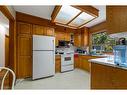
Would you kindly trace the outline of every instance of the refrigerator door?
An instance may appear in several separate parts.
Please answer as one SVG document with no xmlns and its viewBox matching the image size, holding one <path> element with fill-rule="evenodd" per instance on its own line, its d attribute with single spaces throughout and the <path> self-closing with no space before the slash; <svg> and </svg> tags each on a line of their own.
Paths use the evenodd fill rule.
<svg viewBox="0 0 127 95">
<path fill-rule="evenodd" d="M 54 37 L 46 36 L 33 35 L 33 50 L 55 50 L 55 38 Z"/>
<path fill-rule="evenodd" d="M 51 76 L 55 74 L 55 56 L 54 58 L 55 54 L 54 56 L 54 51 L 33 51 L 33 74 L 32 78 L 33 80 L 36 79 L 46 77 Z"/>
</svg>

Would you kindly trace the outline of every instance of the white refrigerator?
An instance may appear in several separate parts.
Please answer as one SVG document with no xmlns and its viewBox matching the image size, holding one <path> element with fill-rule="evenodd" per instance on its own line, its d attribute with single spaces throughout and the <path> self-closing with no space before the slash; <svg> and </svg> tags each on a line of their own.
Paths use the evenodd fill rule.
<svg viewBox="0 0 127 95">
<path fill-rule="evenodd" d="M 33 71 L 32 78 L 33 80 L 46 77 L 53 76 L 55 73 L 55 39 L 54 37 L 46 36 L 33 35 Z"/>
</svg>

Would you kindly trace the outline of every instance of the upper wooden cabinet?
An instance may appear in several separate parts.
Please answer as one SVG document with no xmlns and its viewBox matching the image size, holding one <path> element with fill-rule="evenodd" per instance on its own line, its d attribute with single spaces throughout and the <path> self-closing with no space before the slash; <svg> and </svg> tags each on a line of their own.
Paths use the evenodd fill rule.
<svg viewBox="0 0 127 95">
<path fill-rule="evenodd" d="M 127 30 L 127 15 L 126 17 L 127 13 L 127 6 L 106 6 L 106 18 L 107 30 L 109 34 L 117 33 L 122 32 L 126 32 Z"/>
<path fill-rule="evenodd" d="M 38 25 L 33 25 L 33 34 L 38 35 L 43 35 L 50 36 L 54 36 L 54 28 L 46 27 Z"/>
<path fill-rule="evenodd" d="M 81 45 L 81 33 L 74 33 L 74 46 L 80 47 Z"/>
<path fill-rule="evenodd" d="M 74 33 L 74 46 L 81 47 L 82 45 L 82 47 L 90 45 L 89 44 L 89 32 L 87 27 L 85 27 L 81 29 L 76 31 L 76 33 Z"/>
<path fill-rule="evenodd" d="M 55 31 L 55 35 L 56 41 L 55 39 L 56 45 L 57 46 L 58 45 L 58 41 L 61 40 L 70 41 L 71 37 L 70 32 L 65 32 Z"/>
<path fill-rule="evenodd" d="M 19 35 L 22 34 L 26 34 L 24 35 L 28 34 L 28 35 L 32 34 L 32 25 L 27 23 L 19 22 L 17 24 L 17 31 Z"/>
<path fill-rule="evenodd" d="M 44 35 L 44 27 L 39 25 L 33 25 L 33 34 L 40 35 Z"/>
<path fill-rule="evenodd" d="M 82 47 L 90 45 L 89 44 L 89 32 L 87 27 L 85 27 L 81 29 L 81 45 Z"/>
<path fill-rule="evenodd" d="M 48 36 L 54 36 L 54 28 L 46 27 L 45 28 L 45 35 Z"/>
</svg>

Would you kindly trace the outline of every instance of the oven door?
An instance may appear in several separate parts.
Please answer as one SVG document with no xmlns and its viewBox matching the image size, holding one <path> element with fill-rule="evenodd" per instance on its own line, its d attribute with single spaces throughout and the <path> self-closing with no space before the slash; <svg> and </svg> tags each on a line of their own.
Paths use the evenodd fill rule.
<svg viewBox="0 0 127 95">
<path fill-rule="evenodd" d="M 61 55 L 61 65 L 64 66 L 70 65 L 74 64 L 74 55 L 72 54 L 65 54 Z"/>
</svg>

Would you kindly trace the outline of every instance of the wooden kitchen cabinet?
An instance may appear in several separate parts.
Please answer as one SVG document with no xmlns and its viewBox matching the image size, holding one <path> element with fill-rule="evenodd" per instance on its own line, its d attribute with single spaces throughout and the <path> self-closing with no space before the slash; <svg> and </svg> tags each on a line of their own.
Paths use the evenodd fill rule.
<svg viewBox="0 0 127 95">
<path fill-rule="evenodd" d="M 33 34 L 38 35 L 44 35 L 44 27 L 39 25 L 33 25 Z"/>
<path fill-rule="evenodd" d="M 16 72 L 16 77 L 18 78 L 22 78 L 31 77 L 32 75 L 32 32 L 33 34 L 32 29 L 32 24 L 21 22 L 17 22 L 17 50 L 16 48 L 17 54 L 17 58 L 16 69 L 17 67 Z"/>
<path fill-rule="evenodd" d="M 81 34 L 79 33 L 74 33 L 74 46 L 79 47 L 81 46 Z"/>
<path fill-rule="evenodd" d="M 77 68 L 90 72 L 90 62 L 88 60 L 96 58 L 103 58 L 101 57 L 96 56 L 84 55 L 79 55 L 76 57 L 74 57 L 74 64 L 75 68 Z"/>
<path fill-rule="evenodd" d="M 17 78 L 23 78 L 32 77 L 32 57 L 30 56 L 18 56 L 18 62 L 17 71 L 18 69 L 17 74 Z"/>
<path fill-rule="evenodd" d="M 32 52 L 32 37 L 24 36 L 19 36 L 18 39 L 18 55 L 21 56 L 31 56 Z"/>
<path fill-rule="evenodd" d="M 88 61 L 87 56 L 85 59 L 85 56 L 79 55 L 75 57 L 74 58 L 74 67 L 77 68 L 87 71 L 91 70 L 90 69 L 89 65 L 90 63 Z"/>
<path fill-rule="evenodd" d="M 57 47 L 58 45 L 59 40 L 71 41 L 70 40 L 71 38 L 70 33 L 66 32 L 55 31 L 55 42 Z"/>
<path fill-rule="evenodd" d="M 71 40 L 71 36 L 70 33 L 66 32 L 65 32 L 64 36 L 65 34 L 65 39 L 66 41 L 70 41 Z"/>
<path fill-rule="evenodd" d="M 54 36 L 54 28 L 46 27 L 45 28 L 45 34 L 43 35 L 50 36 Z"/>
<path fill-rule="evenodd" d="M 54 36 L 54 28 L 46 27 L 38 25 L 33 25 L 33 34 L 38 35 L 52 36 Z"/>
<path fill-rule="evenodd" d="M 74 55 L 74 68 L 78 68 L 79 56 L 78 55 Z"/>
<path fill-rule="evenodd" d="M 88 59 L 81 58 L 80 63 L 81 61 L 82 66 L 81 64 L 81 69 L 82 69 L 89 72 L 90 70 L 90 62 L 88 62 Z"/>
<path fill-rule="evenodd" d="M 95 63 L 91 63 L 91 73 L 90 71 L 91 75 L 91 89 L 127 89 L 127 78 L 126 73 L 127 75 L 127 70 L 120 68 L 109 66 L 101 64 Z"/>
<path fill-rule="evenodd" d="M 17 25 L 17 29 L 18 35 L 24 35 L 22 34 L 27 35 L 31 35 L 32 33 L 32 25 L 28 23 L 20 22 L 18 22 Z"/>
<path fill-rule="evenodd" d="M 110 66 L 107 66 L 94 63 L 91 63 L 91 73 L 90 71 L 91 77 L 91 89 L 113 89 L 113 85 L 111 79 L 111 75 L 113 77 L 111 73 L 112 71 Z"/>
<path fill-rule="evenodd" d="M 122 32 L 126 32 L 127 30 L 127 21 L 126 23 L 127 19 L 127 15 L 126 17 L 127 13 L 127 6 L 106 6 L 106 22 L 108 34 L 112 34 Z"/>
<path fill-rule="evenodd" d="M 81 29 L 81 46 L 84 47 L 89 46 L 89 32 L 87 27 L 85 27 Z"/>
<path fill-rule="evenodd" d="M 17 78 L 22 78 L 31 77 L 32 75 L 32 37 L 27 35 L 25 36 L 18 36 L 17 49 Z"/>
<path fill-rule="evenodd" d="M 61 72 L 61 56 L 60 55 L 56 55 L 55 60 L 55 70 L 56 74 L 57 72 Z"/>
</svg>

